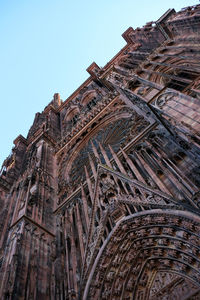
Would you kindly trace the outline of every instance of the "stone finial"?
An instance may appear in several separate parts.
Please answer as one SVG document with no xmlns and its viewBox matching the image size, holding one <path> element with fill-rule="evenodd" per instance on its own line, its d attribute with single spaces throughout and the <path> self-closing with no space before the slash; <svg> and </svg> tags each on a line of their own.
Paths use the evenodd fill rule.
<svg viewBox="0 0 200 300">
<path fill-rule="evenodd" d="M 61 104 L 60 94 L 59 93 L 55 93 L 53 98 L 53 102 L 55 106 L 60 106 Z"/>
</svg>

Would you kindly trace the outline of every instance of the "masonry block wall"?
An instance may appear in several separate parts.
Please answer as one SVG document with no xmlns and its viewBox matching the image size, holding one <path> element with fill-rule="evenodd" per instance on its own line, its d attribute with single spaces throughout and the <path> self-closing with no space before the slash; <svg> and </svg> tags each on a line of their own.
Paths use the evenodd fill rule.
<svg viewBox="0 0 200 300">
<path fill-rule="evenodd" d="M 0 175 L 0 299 L 52 299 L 117 300 L 200 299 L 200 132 L 200 5 L 182 9 L 179 13 L 170 8 L 157 22 L 150 22 L 141 28 L 128 28 L 123 36 L 127 43 L 102 69 L 94 62 L 88 68 L 89 78 L 65 101 L 61 100 L 59 94 L 55 94 L 52 101 L 46 106 L 42 113 L 36 113 L 35 118 L 26 138 L 20 135 L 15 140 L 11 155 L 3 163 Z"/>
</svg>

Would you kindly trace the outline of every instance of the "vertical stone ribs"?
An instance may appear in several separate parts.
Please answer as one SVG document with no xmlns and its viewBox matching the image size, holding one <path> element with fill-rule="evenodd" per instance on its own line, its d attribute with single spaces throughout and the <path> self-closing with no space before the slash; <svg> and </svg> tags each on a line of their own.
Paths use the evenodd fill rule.
<svg viewBox="0 0 200 300">
<path fill-rule="evenodd" d="M 123 35 L 127 43 L 102 69 L 94 62 L 86 69 L 91 76 L 67 99 L 63 102 L 58 94 L 54 94 L 53 100 L 46 106 L 43 112 L 37 114 L 26 138 L 19 136 L 15 139 L 11 155 L 4 161 L 0 174 L 0 299 L 93 300 L 130 300 L 199 299 L 200 295 L 200 190 L 200 137 L 199 133 L 200 111 L 200 84 L 199 45 L 200 5 L 183 8 L 180 12 L 170 9 L 155 22 L 150 22 L 141 28 L 128 28 Z"/>
</svg>

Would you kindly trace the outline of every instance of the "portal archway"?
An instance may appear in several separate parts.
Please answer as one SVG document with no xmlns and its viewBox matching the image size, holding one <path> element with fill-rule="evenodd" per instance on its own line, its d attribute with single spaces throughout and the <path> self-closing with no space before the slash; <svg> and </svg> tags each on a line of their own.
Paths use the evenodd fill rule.
<svg viewBox="0 0 200 300">
<path fill-rule="evenodd" d="M 200 238 L 199 234 L 200 230 L 200 217 L 192 213 L 183 211 L 174 210 L 165 210 L 155 209 L 155 210 L 140 212 L 121 219 L 112 231 L 101 247 L 88 277 L 83 299 L 124 299 L 131 300 L 135 299 L 139 300 L 156 299 L 160 292 L 159 287 L 155 294 L 151 291 L 155 284 L 155 278 L 165 274 L 165 281 L 176 288 L 178 282 L 182 290 L 187 289 L 194 294 L 200 292 Z M 168 299 L 163 296 L 158 299 Z M 171 293 L 173 296 L 173 288 Z"/>
</svg>

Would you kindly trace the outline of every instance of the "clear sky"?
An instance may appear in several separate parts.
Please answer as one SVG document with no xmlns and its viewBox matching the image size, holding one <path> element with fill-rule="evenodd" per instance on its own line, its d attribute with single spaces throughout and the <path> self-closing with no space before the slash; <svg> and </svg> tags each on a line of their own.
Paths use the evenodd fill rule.
<svg viewBox="0 0 200 300">
<path fill-rule="evenodd" d="M 25 138 L 32 123 L 36 112 L 41 112 L 52 99 L 54 93 L 59 92 L 64 101 L 89 75 L 85 70 L 94 60 L 101 68 L 126 44 L 121 35 L 130 25 L 134 28 L 143 26 L 146 22 L 155 21 L 169 8 L 173 8 L 177 11 L 186 6 L 198 4 L 197 0 L 115 0 L 0 0 L 0 118 L 0 165 L 9 154 L 13 145 L 13 140 L 21 133 Z"/>
</svg>

